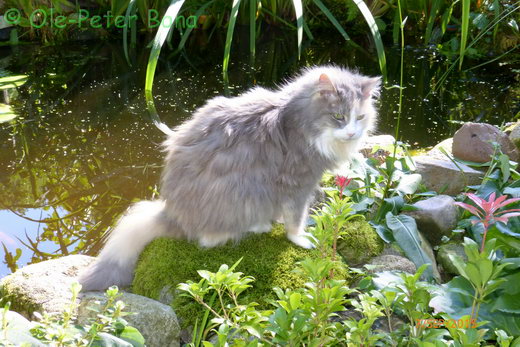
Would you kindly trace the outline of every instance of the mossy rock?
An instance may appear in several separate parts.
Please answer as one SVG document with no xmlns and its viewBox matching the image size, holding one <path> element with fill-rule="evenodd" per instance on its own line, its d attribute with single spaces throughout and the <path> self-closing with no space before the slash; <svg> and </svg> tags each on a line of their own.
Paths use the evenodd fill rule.
<svg viewBox="0 0 520 347">
<path fill-rule="evenodd" d="M 214 272 L 223 264 L 231 265 L 243 258 L 235 270 L 254 277 L 253 287 L 246 290 L 241 296 L 243 302 L 257 301 L 260 309 L 272 308 L 269 303 L 275 296 L 272 287 L 293 288 L 303 287 L 305 281 L 304 277 L 295 272 L 296 263 L 307 257 L 318 258 L 318 251 L 300 248 L 287 240 L 283 226 L 277 224 L 270 233 L 249 235 L 237 243 L 230 242 L 223 246 L 207 249 L 199 247 L 195 244 L 187 241 L 162 238 L 153 241 L 142 253 L 136 269 L 133 285 L 133 293 L 157 299 L 164 287 L 176 288 L 178 284 L 189 280 L 197 282 L 201 279 L 196 270 L 208 270 Z M 193 324 L 203 311 L 198 304 L 189 298 L 178 295 L 180 292 L 174 292 L 173 308 L 181 319 L 183 326 Z"/>
<path fill-rule="evenodd" d="M 217 271 L 221 264 L 231 265 L 243 258 L 235 270 L 254 277 L 253 287 L 241 294 L 242 302 L 256 301 L 261 309 L 271 309 L 270 301 L 275 298 L 272 287 L 291 288 L 297 288 L 302 287 L 306 281 L 303 276 L 294 271 L 297 267 L 296 263 L 307 257 L 318 258 L 319 254 L 317 250 L 308 250 L 300 248 L 287 240 L 283 226 L 277 224 L 270 233 L 249 235 L 238 243 L 229 243 L 223 246 L 209 249 L 200 248 L 196 244 L 182 240 L 162 238 L 153 241 L 144 251 L 141 255 L 136 270 L 133 286 L 134 293 L 156 299 L 160 296 L 162 289 L 166 287 L 176 288 L 178 284 L 190 280 L 197 282 L 201 279 L 196 270 Z M 182 325 L 187 326 L 193 324 L 203 311 L 198 304 L 189 298 L 180 296 L 178 292 L 174 292 L 173 308 L 182 320 Z M 346 273 L 341 275 L 346 278 Z"/>
<path fill-rule="evenodd" d="M 384 243 L 370 224 L 362 218 L 353 220 L 346 225 L 344 230 L 346 234 L 343 238 L 339 240 L 337 248 L 338 252 L 349 266 L 356 266 L 367 263 L 372 258 L 381 254 L 384 248 Z"/>
</svg>

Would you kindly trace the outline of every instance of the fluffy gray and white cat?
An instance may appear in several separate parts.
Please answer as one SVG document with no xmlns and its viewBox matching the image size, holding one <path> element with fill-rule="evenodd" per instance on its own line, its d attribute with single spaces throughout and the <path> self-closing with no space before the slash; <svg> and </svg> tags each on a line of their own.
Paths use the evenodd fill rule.
<svg viewBox="0 0 520 347">
<path fill-rule="evenodd" d="M 268 232 L 271 228 L 271 222 L 283 217 L 288 239 L 302 247 L 309 248 L 313 245 L 304 229 L 309 201 L 325 170 L 333 168 L 355 153 L 361 140 L 374 126 L 376 119 L 374 100 L 379 93 L 380 79 L 361 75 L 342 68 L 331 66 L 320 66 L 307 69 L 300 75 L 274 91 L 257 87 L 236 98 L 215 97 L 195 112 L 192 118 L 179 126 L 164 144 L 167 152 L 165 167 L 162 178 L 161 200 L 140 202 L 129 209 L 116 226 L 98 258 L 79 278 L 84 290 L 102 290 L 111 285 L 126 285 L 131 283 L 136 260 L 147 243 L 160 236 L 178 237 L 196 241 L 203 247 L 212 247 L 240 238 L 248 232 Z"/>
</svg>

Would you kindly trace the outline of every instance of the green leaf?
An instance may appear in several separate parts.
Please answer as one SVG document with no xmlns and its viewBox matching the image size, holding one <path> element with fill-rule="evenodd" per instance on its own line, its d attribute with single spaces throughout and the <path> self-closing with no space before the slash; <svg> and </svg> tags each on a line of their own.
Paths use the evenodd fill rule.
<svg viewBox="0 0 520 347">
<path fill-rule="evenodd" d="M 12 120 L 16 118 L 18 115 L 13 112 L 10 105 L 2 104 L 0 104 L 0 123 L 7 122 Z"/>
<path fill-rule="evenodd" d="M 195 29 L 191 27 L 187 27 L 185 31 L 182 34 L 180 42 L 175 52 L 173 53 L 176 53 L 183 49 L 191 32 Z M 196 11 L 194 15 L 198 19 L 204 12 L 206 8 L 215 2 L 215 0 L 212 0 L 207 2 Z M 253 1 L 257 1 L 255 0 L 250 0 Z"/>
<path fill-rule="evenodd" d="M 495 301 L 493 306 L 493 310 L 497 310 L 505 313 L 509 313 L 520 314 L 520 304 L 519 295 L 502 294 Z"/>
<path fill-rule="evenodd" d="M 476 265 L 472 263 L 468 263 L 465 267 L 466 274 L 468 275 L 468 279 L 476 286 L 478 287 L 482 287 L 483 282 L 479 272 L 479 270 Z"/>
<path fill-rule="evenodd" d="M 365 19 L 368 25 L 373 37 L 377 52 L 380 69 L 383 76 L 385 80 L 387 75 L 386 58 L 383 44 L 380 32 L 373 16 L 366 4 L 361 0 L 352 0 L 357 6 L 361 12 Z"/>
<path fill-rule="evenodd" d="M 132 16 L 136 14 L 136 0 L 130 0 L 127 7 L 125 15 L 125 24 L 123 28 L 123 46 L 125 58 L 127 62 L 130 67 L 132 65 L 129 57 L 128 48 L 128 28 L 130 25 L 134 26 L 138 25 L 136 23 L 131 21 Z M 135 45 L 135 41 L 130 44 Z"/>
<path fill-rule="evenodd" d="M 376 232 L 384 242 L 389 243 L 395 241 L 394 237 L 393 236 L 391 230 L 388 229 L 385 225 L 379 224 L 375 225 L 371 223 L 374 228 L 374 229 Z"/>
<path fill-rule="evenodd" d="M 493 271 L 493 262 L 489 259 L 482 259 L 477 262 L 477 264 L 480 274 L 481 279 L 483 284 L 487 283 L 490 278 Z"/>
<path fill-rule="evenodd" d="M 124 340 L 132 344 L 132 346 L 137 347 L 144 346 L 145 344 L 145 340 L 144 338 L 138 330 L 134 327 L 129 326 L 125 326 L 125 327 L 123 331 L 120 335 L 119 337 Z"/>
<path fill-rule="evenodd" d="M 292 310 L 295 310 L 299 308 L 300 307 L 301 299 L 301 294 L 299 293 L 292 293 L 290 296 L 290 303 Z"/>
<path fill-rule="evenodd" d="M 507 183 L 510 177 L 510 163 L 509 158 L 506 154 L 501 154 L 498 159 L 499 159 L 501 171 L 502 173 L 502 183 Z"/>
<path fill-rule="evenodd" d="M 168 8 L 161 21 L 161 23 L 154 39 L 147 65 L 145 84 L 145 96 L 149 113 L 156 127 L 158 128 L 166 134 L 171 134 L 171 130 L 165 124 L 161 122 L 154 103 L 152 90 L 156 67 L 162 47 L 172 26 L 165 25 L 164 20 L 170 17 L 173 24 L 185 0 L 172 0 Z"/>
<path fill-rule="evenodd" d="M 231 13 L 229 19 L 224 51 L 223 68 L 223 74 L 227 74 L 229 62 L 231 46 L 232 42 L 235 25 L 241 0 L 233 0 L 233 3 Z"/>
<path fill-rule="evenodd" d="M 517 198 L 520 197 L 520 187 L 506 187 L 503 191 L 503 193 L 512 196 L 513 198 Z"/>
<path fill-rule="evenodd" d="M 320 9 L 334 26 L 341 34 L 345 40 L 350 40 L 350 38 L 346 32 L 338 21 L 330 11 L 323 3 L 321 0 L 314 0 L 314 2 Z"/>
<path fill-rule="evenodd" d="M 161 23 L 154 39 L 147 66 L 145 86 L 145 91 L 151 93 L 153 85 L 154 76 L 157 64 L 158 59 L 163 45 L 167 37 L 171 27 L 164 23 L 165 18 L 171 18 L 172 23 L 174 23 L 179 12 L 185 0 L 172 0 L 168 8 L 161 21 Z"/>
<path fill-rule="evenodd" d="M 296 18 L 297 22 L 297 30 L 298 54 L 298 58 L 300 58 L 301 54 L 301 49 L 303 34 L 303 8 L 302 1 L 300 0 L 292 0 L 295 11 Z"/>
<path fill-rule="evenodd" d="M 103 332 L 99 332 L 97 335 L 97 339 L 99 339 L 101 343 L 94 343 L 94 345 L 108 346 L 115 347 L 133 347 L 133 344 L 124 340 L 107 333 Z"/>
<path fill-rule="evenodd" d="M 399 183 L 396 189 L 404 194 L 411 194 L 415 193 L 421 183 L 422 177 L 420 174 L 404 174 L 400 179 Z"/>
<path fill-rule="evenodd" d="M 469 26 L 470 20 L 469 22 L 470 6 L 471 0 L 462 0 L 462 10 L 461 27 L 461 31 L 460 50 L 459 71 L 462 67 L 463 60 L 466 50 L 467 42 L 468 38 Z"/>
<path fill-rule="evenodd" d="M 395 216 L 390 211 L 386 215 L 386 225 L 393 231 L 393 235 L 396 241 L 403 250 L 409 259 L 418 267 L 424 264 L 431 264 L 425 272 L 425 276 L 431 281 L 434 277 L 432 267 L 432 260 L 427 255 L 422 248 L 418 233 L 416 222 L 412 217 L 404 215 Z"/>
<path fill-rule="evenodd" d="M 429 44 L 430 42 L 433 26 L 436 20 L 438 11 L 439 11 L 441 6 L 444 1 L 442 0 L 433 0 L 430 11 L 430 15 L 429 13 L 427 28 L 426 29 L 424 42 L 425 44 Z"/>
<path fill-rule="evenodd" d="M 250 53 L 253 58 L 255 56 L 256 40 L 256 13 L 258 4 L 257 0 L 250 0 L 249 3 L 249 10 L 250 10 L 249 14 L 250 24 L 249 22 L 250 28 Z"/>
<path fill-rule="evenodd" d="M 2 90 L 21 86 L 27 82 L 28 76 L 26 75 L 16 75 L 14 76 L 9 76 L 0 78 L 0 90 Z"/>
</svg>

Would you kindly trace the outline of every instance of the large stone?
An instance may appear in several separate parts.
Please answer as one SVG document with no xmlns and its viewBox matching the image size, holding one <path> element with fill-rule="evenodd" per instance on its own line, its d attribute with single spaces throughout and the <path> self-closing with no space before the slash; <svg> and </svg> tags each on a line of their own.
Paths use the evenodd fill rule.
<svg viewBox="0 0 520 347">
<path fill-rule="evenodd" d="M 393 146 L 395 142 L 395 138 L 391 135 L 376 135 L 374 136 L 370 136 L 365 139 L 361 147 L 363 151 L 363 149 L 373 149 L 377 147 L 387 149 L 392 146 Z"/>
<path fill-rule="evenodd" d="M 395 138 L 390 135 L 377 135 L 373 136 L 370 136 L 365 139 L 364 140 L 361 146 L 360 152 L 366 157 L 380 158 L 384 158 L 389 155 L 392 148 L 395 143 Z"/>
<path fill-rule="evenodd" d="M 374 269 L 369 271 L 376 273 L 387 271 L 395 271 L 406 272 L 411 274 L 415 274 L 416 270 L 415 264 L 405 257 L 397 255 L 387 254 L 388 255 L 383 255 L 373 258 L 367 265 L 373 265 Z"/>
<path fill-rule="evenodd" d="M 386 245 L 381 255 L 370 260 L 369 265 L 375 265 L 375 269 L 369 270 L 373 273 L 379 273 L 389 271 L 400 271 L 415 274 L 417 267 L 412 261 L 405 257 L 403 250 L 394 244 Z M 419 232 L 419 238 L 421 245 L 421 247 L 425 253 L 431 260 L 433 276 L 439 281 L 441 277 L 437 268 L 437 264 L 433 250 L 427 239 Z"/>
<path fill-rule="evenodd" d="M 420 231 L 428 240 L 433 245 L 439 245 L 443 236 L 450 236 L 452 230 L 456 228 L 458 220 L 458 209 L 456 205 L 454 205 L 455 200 L 451 197 L 446 195 L 439 195 L 434 197 L 419 201 L 412 205 L 417 208 L 417 210 L 404 212 L 408 215 L 414 218 Z"/>
<path fill-rule="evenodd" d="M 0 282 L 0 293 L 2 297 L 12 303 L 11 309 L 20 313 L 29 319 L 33 319 L 33 312 L 40 312 L 45 311 L 49 313 L 61 312 L 70 302 L 72 295 L 70 291 L 72 283 L 76 281 L 79 272 L 90 264 L 95 258 L 83 255 L 71 255 L 64 257 L 50 260 L 26 266 L 18 270 L 14 273 L 3 278 Z"/>
<path fill-rule="evenodd" d="M 60 313 L 69 306 L 72 297 L 71 290 L 72 283 L 77 282 L 78 274 L 90 264 L 95 258 L 83 255 L 71 255 L 60 258 L 29 265 L 4 278 L 0 282 L 0 294 L 4 300 L 11 302 L 11 309 L 30 319 L 34 319 L 34 312 Z M 143 335 L 148 346 L 179 346 L 179 326 L 176 315 L 170 307 L 150 299 L 136 295 L 122 292 L 121 300 L 126 304 L 126 310 L 137 314 L 124 317 L 131 325 L 137 328 Z M 79 294 L 80 307 L 78 311 L 80 320 L 85 323 L 88 316 L 92 317 L 96 314 L 86 311 L 86 306 L 92 306 L 94 301 L 104 301 L 106 297 L 101 293 L 88 292 Z"/>
<path fill-rule="evenodd" d="M 507 135 L 494 126 L 484 123 L 472 123 L 471 122 L 463 125 L 455 134 L 453 138 L 453 143 L 452 152 L 455 157 L 463 160 L 482 163 L 489 161 L 494 153 L 494 149 L 491 142 L 495 142 L 499 144 L 503 153 L 507 154 L 513 161 L 518 161 L 519 155 L 518 151 Z"/>
<path fill-rule="evenodd" d="M 467 186 L 480 184 L 484 175 L 482 172 L 473 169 L 461 163 L 457 163 L 457 165 L 448 159 L 444 160 L 432 158 L 428 156 L 418 156 L 414 158 L 416 166 L 416 172 L 422 175 L 424 185 L 430 190 L 449 195 L 456 195 L 463 191 Z"/>
<path fill-rule="evenodd" d="M 518 148 L 516 149 L 520 149 L 520 122 L 518 122 L 514 124 L 511 131 L 509 135 L 509 138 L 513 144 Z"/>
<path fill-rule="evenodd" d="M 427 156 L 437 159 L 444 160 L 448 159 L 448 158 L 445 153 L 449 154 L 447 155 L 452 155 L 452 152 L 453 138 L 447 138 L 436 145 L 429 151 L 427 152 Z"/>
<path fill-rule="evenodd" d="M 173 347 L 180 346 L 179 338 L 180 330 L 179 322 L 175 313 L 171 307 L 154 300 L 141 296 L 129 293 L 122 292 L 118 300 L 125 302 L 125 311 L 135 313 L 124 317 L 129 324 L 139 330 L 145 339 L 147 346 L 154 347 L 160 347 L 164 346 Z M 78 323 L 83 324 L 88 323 L 88 319 L 96 317 L 97 312 L 90 310 L 89 308 L 95 307 L 99 310 L 106 304 L 106 298 L 102 293 L 94 292 L 87 292 L 81 295 L 81 302 L 78 311 Z"/>
<path fill-rule="evenodd" d="M 440 246 L 437 253 L 437 261 L 442 267 L 445 272 L 456 275 L 460 275 L 457 269 L 453 264 L 449 256 L 458 256 L 466 261 L 467 257 L 464 251 L 464 246 L 459 243 L 454 243 L 450 242 Z"/>
</svg>

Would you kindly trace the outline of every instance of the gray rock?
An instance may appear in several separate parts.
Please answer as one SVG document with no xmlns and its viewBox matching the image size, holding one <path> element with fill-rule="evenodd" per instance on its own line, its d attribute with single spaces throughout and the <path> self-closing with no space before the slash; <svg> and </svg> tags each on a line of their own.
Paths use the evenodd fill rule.
<svg viewBox="0 0 520 347">
<path fill-rule="evenodd" d="M 29 265 L 4 278 L 0 282 L 0 295 L 7 301 L 11 301 L 11 309 L 30 319 L 34 319 L 33 312 L 42 312 L 55 313 L 62 312 L 70 303 L 72 296 L 70 290 L 73 282 L 77 282 L 78 274 L 96 258 L 83 255 L 71 255 L 60 258 Z M 179 326 L 176 315 L 171 308 L 151 299 L 132 294 L 122 292 L 121 300 L 127 305 L 126 311 L 138 313 L 134 316 L 125 316 L 131 325 L 139 329 L 145 339 L 148 346 L 179 346 Z M 86 306 L 91 306 L 93 302 L 98 300 L 102 302 L 106 299 L 102 293 L 86 292 L 88 293 L 80 293 L 80 299 L 79 317 L 85 322 L 86 317 L 94 314 L 86 310 Z"/>
<path fill-rule="evenodd" d="M 520 149 L 520 122 L 517 122 L 513 127 L 509 135 L 509 138 L 513 144 L 518 148 L 516 149 Z"/>
<path fill-rule="evenodd" d="M 90 264 L 95 258 L 83 255 L 71 255 L 60 258 L 46 261 L 26 266 L 3 278 L 0 282 L 0 295 L 12 303 L 11 309 L 18 312 L 29 319 L 33 319 L 33 312 L 40 312 L 45 311 L 49 313 L 60 312 L 70 303 L 71 298 L 71 294 L 70 290 L 72 283 L 77 281 L 77 277 L 79 272 Z"/>
<path fill-rule="evenodd" d="M 405 257 L 397 255 L 382 255 L 372 259 L 367 265 L 375 265 L 375 269 L 370 271 L 374 273 L 377 273 L 385 271 L 399 271 L 406 272 L 411 274 L 415 274 L 416 270 L 415 264 Z"/>
<path fill-rule="evenodd" d="M 427 156 L 437 159 L 444 160 L 448 159 L 446 155 L 443 152 L 443 151 L 451 155 L 452 154 L 452 150 L 453 138 L 447 138 L 433 147 L 430 151 L 427 152 Z"/>
<path fill-rule="evenodd" d="M 372 259 L 367 265 L 376 265 L 375 269 L 369 271 L 373 273 L 379 273 L 387 271 L 397 271 L 406 272 L 414 275 L 417 269 L 415 264 L 405 256 L 400 248 L 394 245 L 386 245 L 381 255 Z M 433 250 L 431 246 L 421 233 L 419 233 L 421 243 L 421 247 L 429 258 L 431 259 L 432 263 L 433 274 L 436 279 L 440 280 L 440 274 L 438 270 Z"/>
<path fill-rule="evenodd" d="M 484 123 L 474 123 L 470 122 L 463 125 L 455 134 L 453 138 L 453 143 L 452 152 L 455 157 L 464 160 L 482 163 L 489 161 L 495 150 L 490 142 L 497 142 L 501 147 L 502 152 L 508 155 L 513 161 L 518 161 L 519 155 L 518 151 L 507 135 L 494 126 Z"/>
<path fill-rule="evenodd" d="M 130 325 L 138 329 L 145 339 L 147 346 L 154 347 L 161 347 L 165 346 L 173 347 L 180 346 L 179 338 L 180 330 L 180 326 L 176 315 L 172 308 L 157 301 L 141 296 L 129 293 L 122 292 L 118 300 L 125 302 L 125 311 L 135 313 L 124 317 Z M 81 302 L 78 311 L 78 320 L 80 324 L 84 324 L 88 322 L 88 318 L 95 318 L 97 313 L 87 308 L 92 307 L 96 307 L 100 310 L 106 302 L 106 298 L 102 293 L 96 292 L 87 292 L 80 295 Z"/>
<path fill-rule="evenodd" d="M 414 218 L 420 231 L 428 240 L 433 245 L 439 245 L 443 236 L 449 236 L 452 230 L 456 228 L 458 220 L 458 209 L 456 205 L 454 205 L 455 200 L 451 197 L 446 195 L 441 195 L 422 200 L 412 205 L 419 209 L 418 210 L 405 212 L 403 213 Z"/>
<path fill-rule="evenodd" d="M 173 289 L 171 285 L 166 285 L 166 286 L 162 288 L 157 299 L 160 303 L 167 305 L 171 305 L 174 299 L 174 287 Z"/>
<path fill-rule="evenodd" d="M 457 269 L 453 264 L 450 258 L 450 255 L 457 255 L 461 257 L 465 260 L 467 260 L 467 257 L 464 251 L 464 246 L 459 243 L 450 243 L 445 244 L 441 245 L 437 253 L 437 261 L 442 267 L 445 272 L 456 275 L 460 275 Z"/>
<path fill-rule="evenodd" d="M 363 149 L 372 149 L 377 146 L 378 147 L 385 147 L 392 146 L 395 142 L 395 138 L 391 135 L 376 135 L 374 136 L 370 136 L 365 139 L 361 147 Z"/>
<path fill-rule="evenodd" d="M 416 172 L 422 175 L 423 183 L 427 189 L 449 195 L 456 195 L 463 191 L 469 185 L 475 185 L 480 184 L 484 174 L 461 163 L 454 164 L 451 160 L 445 160 L 435 159 L 428 156 L 418 156 L 413 158 L 416 165 Z"/>
<path fill-rule="evenodd" d="M 376 135 L 374 136 L 370 136 L 366 138 L 363 142 L 361 146 L 360 151 L 363 155 L 367 157 L 371 155 L 375 148 L 377 147 L 382 149 L 382 151 L 386 150 L 388 151 L 393 146 L 395 142 L 395 138 L 390 135 Z M 386 153 L 381 153 L 382 157 Z"/>
</svg>

